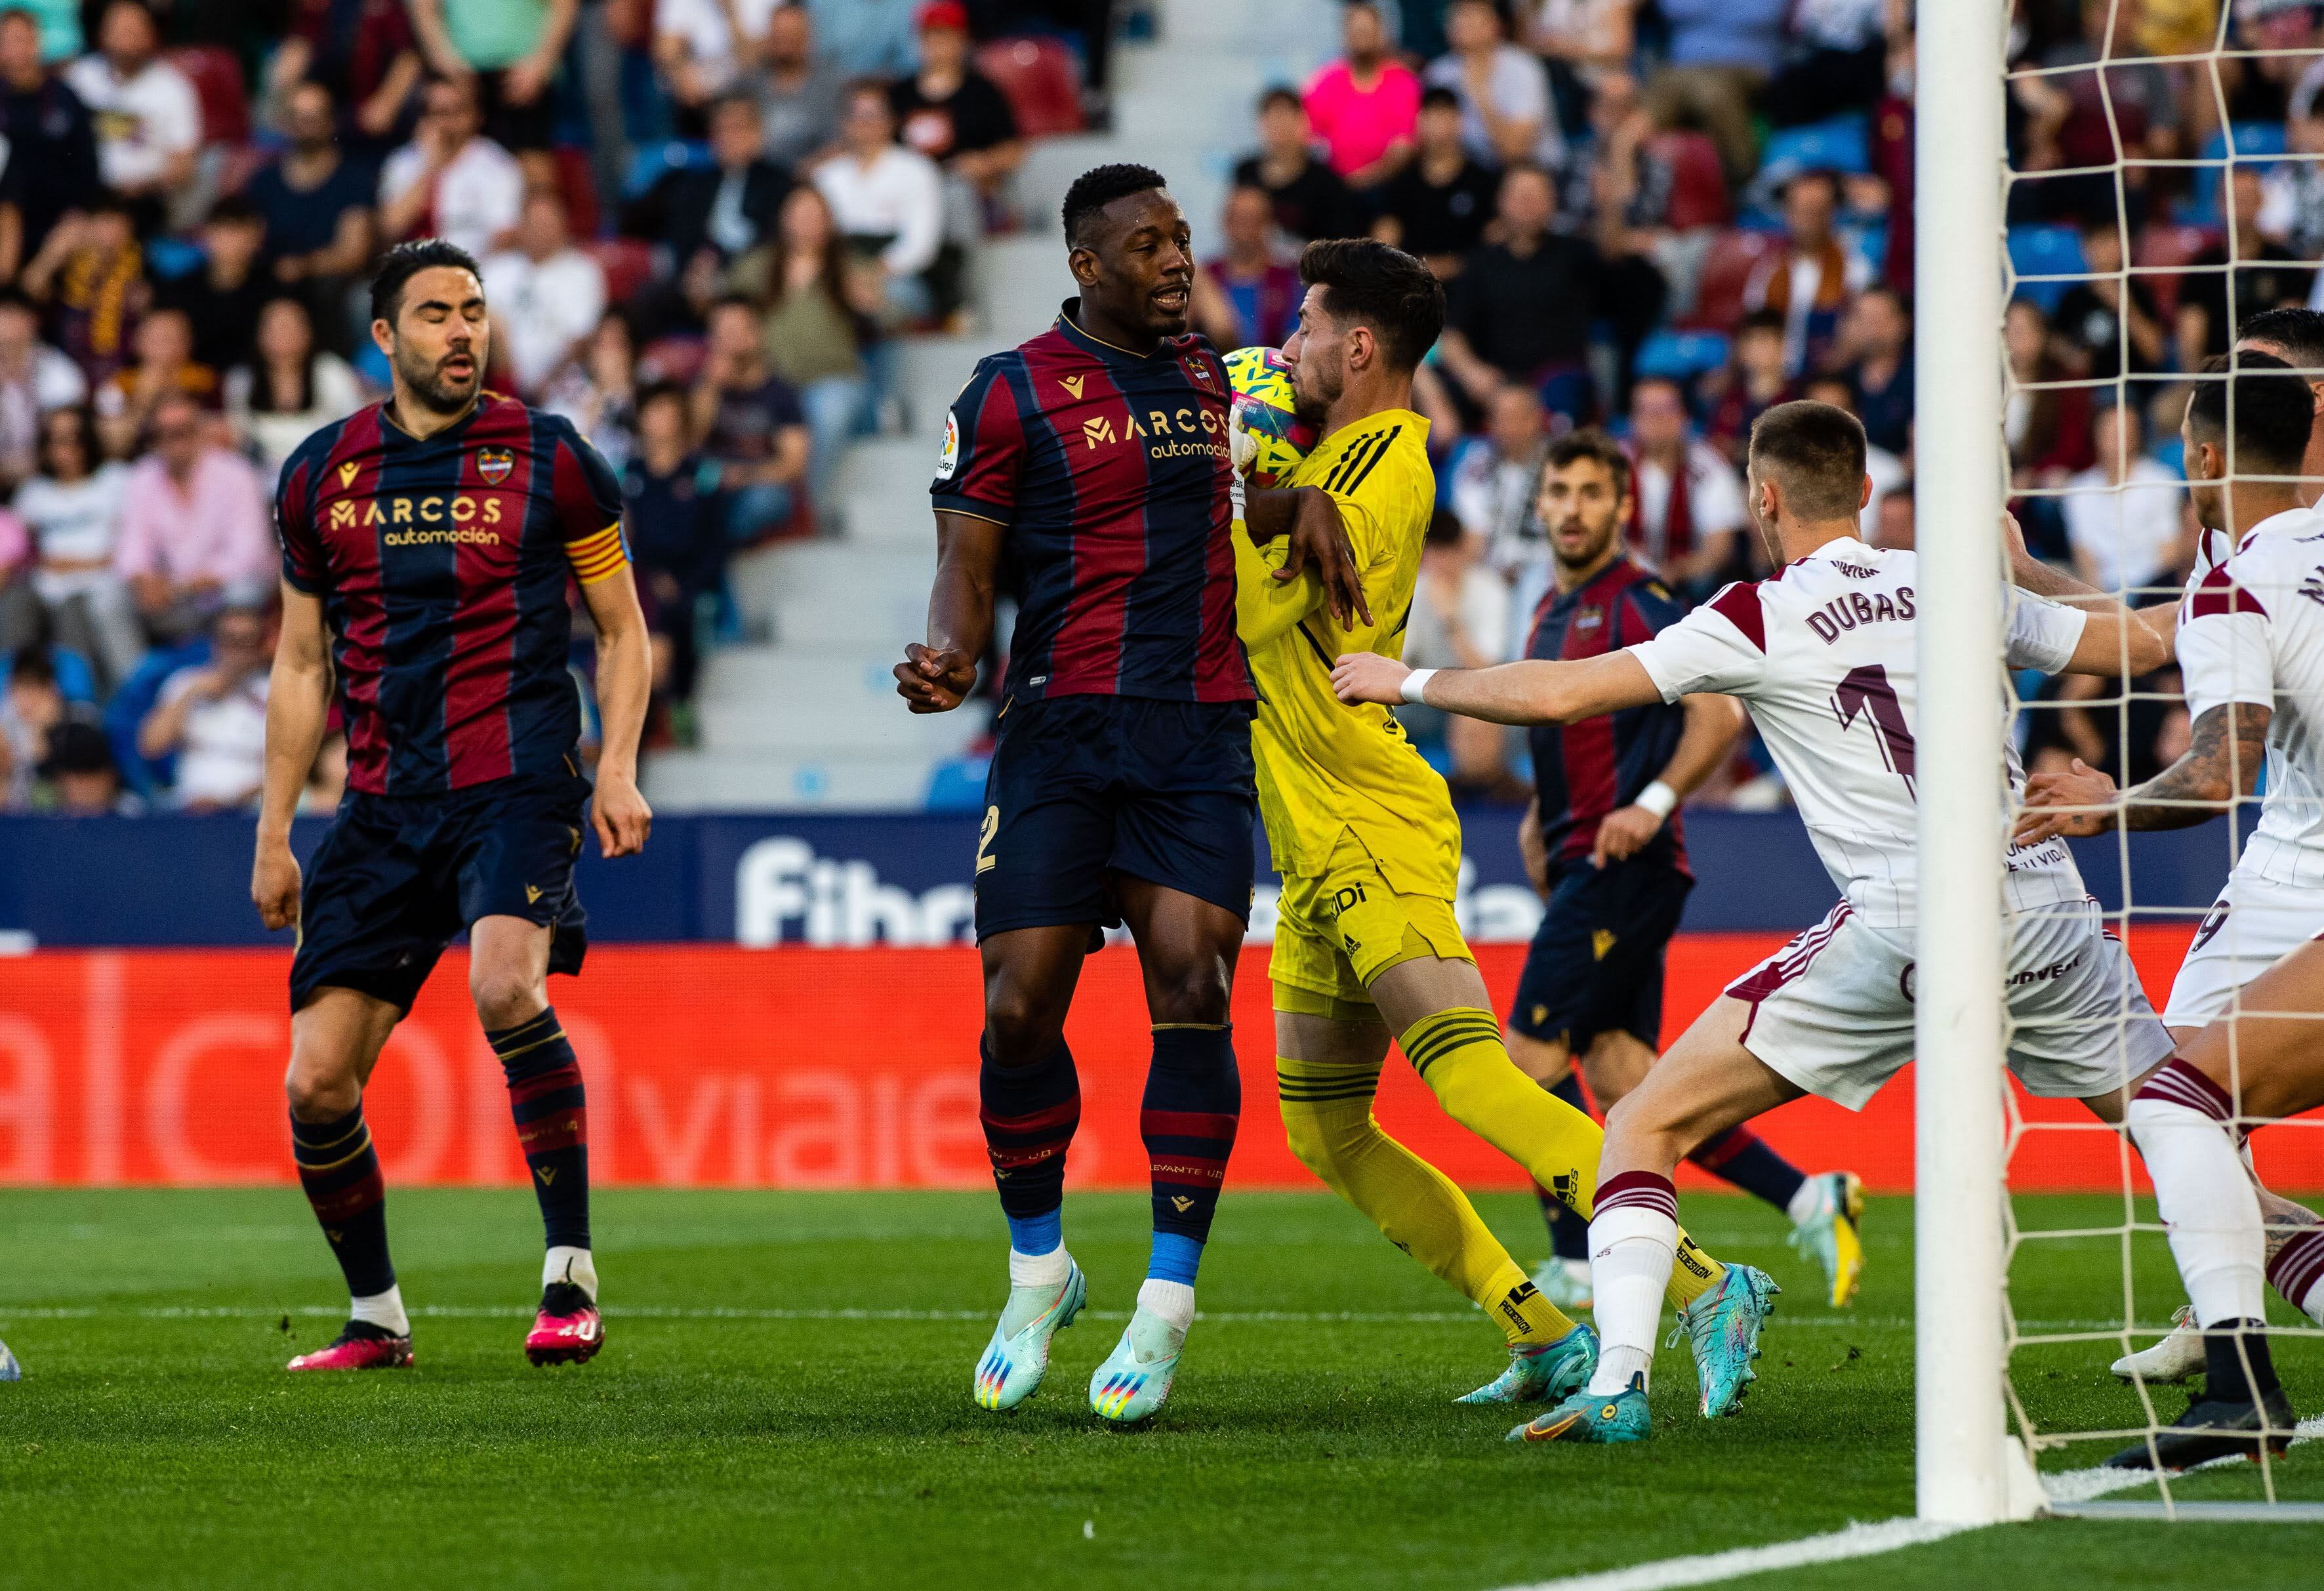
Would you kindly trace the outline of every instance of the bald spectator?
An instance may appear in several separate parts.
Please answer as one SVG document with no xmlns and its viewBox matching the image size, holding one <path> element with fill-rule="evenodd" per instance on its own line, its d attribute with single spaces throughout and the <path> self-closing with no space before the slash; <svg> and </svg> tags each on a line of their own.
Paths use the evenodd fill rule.
<svg viewBox="0 0 2324 1591">
<path fill-rule="evenodd" d="M 140 205 L 140 220 L 150 227 L 161 221 L 171 196 L 188 190 L 195 174 L 202 132 L 198 99 L 189 79 L 161 56 L 159 32 L 152 13 L 141 0 L 109 0 L 99 20 L 97 53 L 81 58 L 66 69 L 66 82 L 87 106 L 95 120 L 100 177 L 110 187 Z"/>
<path fill-rule="evenodd" d="M 385 240 L 401 242 L 424 229 L 456 244 L 482 259 L 518 222 L 525 188 L 524 171 L 510 151 L 484 134 L 474 78 L 436 79 L 424 89 L 421 116 L 411 142 L 392 153 L 381 170 L 379 183 L 379 226 Z"/>
<path fill-rule="evenodd" d="M 262 609 L 235 606 L 218 613 L 211 626 L 211 661 L 178 671 L 163 682 L 156 706 L 138 728 L 138 751 L 148 759 L 176 758 L 171 796 L 175 805 L 190 811 L 217 810 L 245 806 L 256 799 L 264 776 L 266 705 L 270 685 L 266 624 Z"/>
<path fill-rule="evenodd" d="M 1303 100 L 1314 135 L 1323 142 L 1330 168 L 1353 189 L 1373 190 L 1404 170 L 1416 149 L 1416 125 L 1423 86 L 1414 73 L 1390 52 L 1389 42 L 1379 5 L 1372 0 L 1354 0 L 1342 13 L 1343 56 L 1319 69 L 1304 88 Z"/>
<path fill-rule="evenodd" d="M 563 200 L 553 191 L 543 190 L 528 196 L 512 249 L 488 257 L 481 264 L 494 328 L 493 354 L 506 360 L 518 392 L 530 397 L 542 394 L 550 380 L 576 357 L 605 310 L 607 291 L 603 266 L 571 243 Z"/>
<path fill-rule="evenodd" d="M 762 69 L 754 75 L 752 86 L 761 108 L 765 150 L 768 158 L 795 169 L 829 148 L 836 138 L 845 79 L 833 65 L 816 56 L 813 21 L 806 6 L 793 2 L 778 6 L 769 18 Z"/>
<path fill-rule="evenodd" d="M 1499 239 L 1471 254 L 1449 291 L 1447 324 L 1438 345 L 1440 361 L 1474 406 L 1489 405 L 1505 384 L 1522 384 L 1538 393 L 1548 408 L 1577 424 L 1586 421 L 1595 405 L 1588 364 L 1591 325 L 1600 312 L 1606 273 L 1602 255 L 1590 240 L 1554 232 L 1554 195 L 1550 176 L 1537 166 L 1512 167 L 1501 180 L 1499 202 Z"/>
<path fill-rule="evenodd" d="M 263 490 L 254 468 L 242 457 L 216 442 L 200 406 L 189 397 L 168 393 L 154 404 L 152 430 L 153 451 L 133 466 L 124 492 L 122 529 L 114 567 L 128 583 L 149 632 L 172 644 L 200 632 L 214 615 L 230 605 L 264 603 L 273 592 L 280 554 L 269 525 Z"/>
</svg>

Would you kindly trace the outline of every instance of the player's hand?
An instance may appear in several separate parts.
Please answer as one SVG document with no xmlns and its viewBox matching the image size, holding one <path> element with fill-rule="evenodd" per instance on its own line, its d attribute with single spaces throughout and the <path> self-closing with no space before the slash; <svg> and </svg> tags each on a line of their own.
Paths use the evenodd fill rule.
<svg viewBox="0 0 2324 1591">
<path fill-rule="evenodd" d="M 1610 861 L 1623 861 L 1635 855 L 1654 839 L 1664 825 L 1664 819 L 1648 809 L 1633 804 L 1610 812 L 1600 822 L 1592 851 L 1592 865 L 1601 869 Z"/>
<path fill-rule="evenodd" d="M 891 671 L 910 711 L 918 714 L 946 712 L 957 708 L 976 683 L 977 660 L 956 648 L 937 649 L 916 643 L 906 646 L 906 660 Z"/>
<path fill-rule="evenodd" d="M 2013 566 L 2028 555 L 2022 526 L 2014 514 L 2005 509 L 2002 514 L 2002 535 L 2005 553 Z"/>
<path fill-rule="evenodd" d="M 1334 666 L 1332 677 L 1334 692 L 1342 703 L 1351 705 L 1372 702 L 1393 706 L 1402 701 L 1403 684 L 1413 670 L 1401 662 L 1370 652 L 1341 654 Z"/>
<path fill-rule="evenodd" d="M 295 925 L 299 920 L 302 872 L 286 837 L 259 842 L 253 874 L 251 896 L 267 930 L 272 931 Z"/>
<path fill-rule="evenodd" d="M 643 849 L 650 833 L 653 813 L 632 775 L 599 770 L 592 803 L 592 826 L 599 840 L 602 855 L 608 859 L 636 854 Z"/>
<path fill-rule="evenodd" d="M 2118 789 L 2111 777 L 2077 757 L 2069 772 L 2036 773 L 2026 784 L 2024 808 L 2012 837 L 2020 846 L 2035 844 L 2053 837 L 2087 837 L 2110 830 L 2119 817 Z"/>
<path fill-rule="evenodd" d="M 1328 611 L 1343 628 L 1353 628 L 1358 618 L 1367 626 L 1374 621 L 1362 588 L 1360 569 L 1336 503 L 1327 492 L 1303 490 L 1289 533 L 1285 564 L 1273 577 L 1285 582 L 1296 579 L 1312 565 L 1323 587 Z"/>
</svg>

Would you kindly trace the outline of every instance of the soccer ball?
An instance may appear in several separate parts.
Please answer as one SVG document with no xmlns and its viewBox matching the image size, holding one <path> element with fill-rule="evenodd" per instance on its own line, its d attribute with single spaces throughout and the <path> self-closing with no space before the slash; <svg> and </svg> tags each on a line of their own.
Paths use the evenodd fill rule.
<svg viewBox="0 0 2324 1591">
<path fill-rule="evenodd" d="M 1255 347 L 1240 349 L 1224 357 L 1232 393 L 1232 422 L 1242 436 L 1236 448 L 1236 467 L 1244 470 L 1248 485 L 1272 487 L 1294 471 L 1317 441 L 1317 428 L 1299 419 L 1294 411 L 1289 365 L 1278 349 Z"/>
</svg>

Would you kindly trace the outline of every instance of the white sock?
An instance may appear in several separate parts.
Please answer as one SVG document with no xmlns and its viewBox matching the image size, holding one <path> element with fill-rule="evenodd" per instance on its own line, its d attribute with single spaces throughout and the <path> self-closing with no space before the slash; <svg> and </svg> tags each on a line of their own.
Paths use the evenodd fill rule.
<svg viewBox="0 0 2324 1591">
<path fill-rule="evenodd" d="M 1787 1207 L 1788 1217 L 1795 1226 L 1805 1225 L 1823 1210 L 1827 1184 L 1824 1175 L 1816 1173 L 1806 1178 L 1795 1191 Z"/>
<path fill-rule="evenodd" d="M 1149 1278 L 1142 1283 L 1137 1300 L 1139 1309 L 1153 1315 L 1170 1325 L 1182 1338 L 1190 1327 L 1195 1314 L 1195 1293 L 1193 1286 L 1180 1282 Z"/>
<path fill-rule="evenodd" d="M 581 1247 L 561 1245 L 549 1248 L 546 1253 L 543 1270 L 543 1287 L 567 1281 L 580 1288 L 594 1304 L 598 1298 L 598 1281 L 591 1251 Z"/>
<path fill-rule="evenodd" d="M 1611 1395 L 1628 1388 L 1634 1374 L 1650 1374 L 1655 1341 L 1675 1253 L 1678 1230 L 1674 1217 L 1659 1210 L 1628 1205 L 1602 1211 L 1590 1224 L 1591 1273 L 1596 1324 L 1600 1338 L 1600 1357 L 1586 1390 L 1593 1396 Z"/>
<path fill-rule="evenodd" d="M 392 1286 L 382 1293 L 351 1299 L 350 1318 L 378 1326 L 399 1337 L 408 1337 L 410 1329 L 409 1318 L 397 1285 Z"/>
<path fill-rule="evenodd" d="M 1012 1288 L 1033 1288 L 1054 1289 L 1063 1284 L 1070 1272 L 1072 1263 L 1067 1250 L 1062 1245 L 1046 1254 L 1029 1255 L 1011 1248 L 1009 1257 L 1010 1278 Z"/>
<path fill-rule="evenodd" d="M 2229 1130 L 2215 1117 L 2189 1105 L 2146 1092 L 2130 1101 L 2126 1124 L 2149 1170 L 2172 1250 L 2200 1326 L 2208 1327 L 2229 1320 L 2265 1318 L 2264 1235 L 2259 1204 Z"/>
</svg>

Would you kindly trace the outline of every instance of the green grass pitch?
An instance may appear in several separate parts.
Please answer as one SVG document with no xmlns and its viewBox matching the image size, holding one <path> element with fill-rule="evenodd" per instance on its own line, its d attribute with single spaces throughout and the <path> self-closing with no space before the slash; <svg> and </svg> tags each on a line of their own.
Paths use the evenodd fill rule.
<svg viewBox="0 0 2324 1591">
<path fill-rule="evenodd" d="M 1499 1334 L 1329 1196 L 1232 1195 L 1224 1201 L 1203 1280 L 1204 1308 L 1175 1399 L 1149 1429 L 1101 1429 L 1083 1394 L 1143 1273 L 1144 1197 L 1074 1196 L 1067 1237 L 1093 1278 L 1092 1316 L 1060 1337 L 1048 1386 L 1011 1417 L 973 1409 L 967 1382 L 1001 1291 L 1002 1229 L 988 1195 L 610 1191 L 596 1206 L 610 1344 L 589 1367 L 534 1371 L 519 1354 L 537 1261 L 537 1217 L 522 1190 L 396 1191 L 389 1205 L 420 1364 L 410 1372 L 289 1378 L 281 1363 L 335 1331 L 338 1281 L 295 1189 L 261 1190 L 0 1193 L 0 1328 L 29 1371 L 0 1393 L 0 1585 L 35 1586 L 1430 1586 L 1470 1591 L 1809 1534 L 1911 1511 L 1910 1203 L 1876 1200 L 1867 1232 L 1872 1263 L 1859 1305 L 1835 1316 L 1773 1212 L 1738 1197 L 1690 1198 L 1683 1214 L 1714 1252 L 1761 1264 L 1786 1286 L 1756 1391 L 1735 1420 L 1702 1423 L 1684 1350 L 1661 1355 L 1653 1443 L 1613 1450 L 1507 1446 L 1508 1413 L 1451 1403 L 1498 1368 Z M 1907 1588 L 2316 1585 L 2324 1527 L 2055 1522 L 1980 1532 L 1885 1557 L 1735 1584 Z M 2120 1310 L 2118 1244 L 2080 1240 L 2020 1254 L 2012 1300 L 2025 1323 L 2106 1320 Z M 2046 1427 L 2089 1429 L 2134 1420 L 2135 1399 L 2105 1374 L 2108 1346 L 2028 1350 L 2018 1385 Z M 2278 1362 L 2303 1413 L 2324 1410 L 2324 1344 L 2282 1339 Z M 2093 1226 L 2118 1218 L 2112 1200 L 2022 1198 L 2028 1226 Z M 1544 1248 L 1529 1200 L 1497 1196 L 1480 1203 L 1520 1257 Z M 2160 1239 L 2138 1246 L 2142 1314 L 2161 1320 L 2173 1301 Z M 2324 1497 L 2324 1442 L 2296 1448 L 2276 1473 L 2286 1495 Z M 2190 1482 L 2189 1494 L 2256 1496 L 2255 1466 Z M 2095 1465 L 2103 1445 L 2044 1454 L 2048 1468 Z"/>
</svg>

